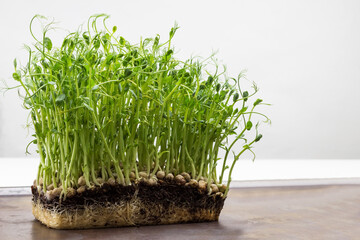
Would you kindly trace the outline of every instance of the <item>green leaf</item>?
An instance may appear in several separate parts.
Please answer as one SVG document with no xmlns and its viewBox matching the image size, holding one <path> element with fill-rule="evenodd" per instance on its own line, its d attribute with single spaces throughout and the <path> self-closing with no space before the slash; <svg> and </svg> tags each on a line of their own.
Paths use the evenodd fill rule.
<svg viewBox="0 0 360 240">
<path fill-rule="evenodd" d="M 87 33 L 85 31 L 82 35 L 84 39 L 86 44 L 89 45 L 90 41 L 90 39 Z"/>
<path fill-rule="evenodd" d="M 24 101 L 27 105 L 31 106 L 32 103 L 31 102 L 29 99 L 25 99 Z"/>
<path fill-rule="evenodd" d="M 50 51 L 52 48 L 52 40 L 51 42 L 50 38 L 46 37 L 44 39 L 44 45 L 46 49 Z"/>
<path fill-rule="evenodd" d="M 257 106 L 259 104 L 263 101 L 262 99 L 258 99 L 254 102 L 253 106 Z"/>
<path fill-rule="evenodd" d="M 236 92 L 233 97 L 233 102 L 236 102 L 237 101 L 239 97 L 239 93 Z"/>
<path fill-rule="evenodd" d="M 126 41 L 121 35 L 120 40 L 121 41 L 119 41 L 121 45 L 125 45 Z"/>
<path fill-rule="evenodd" d="M 110 54 L 106 57 L 105 61 L 107 66 L 109 66 L 113 60 L 114 58 L 115 57 L 111 54 Z"/>
<path fill-rule="evenodd" d="M 246 130 L 249 130 L 247 131 L 251 130 L 251 129 L 253 125 L 251 121 L 248 121 L 246 125 Z"/>
<path fill-rule="evenodd" d="M 249 95 L 247 91 L 244 91 L 242 95 L 242 96 L 245 102 L 246 100 L 247 102 L 248 98 Z"/>
<path fill-rule="evenodd" d="M 160 37 L 158 36 L 156 36 L 154 40 L 153 47 L 154 48 L 156 48 L 158 46 Z"/>
<path fill-rule="evenodd" d="M 42 128 L 40 123 L 34 123 L 34 124 L 35 131 L 40 138 L 42 135 L 42 131 L 41 130 Z"/>
<path fill-rule="evenodd" d="M 56 128 L 52 128 L 54 129 L 51 129 L 51 132 L 56 134 L 59 133 L 57 129 Z"/>
<path fill-rule="evenodd" d="M 129 92 L 130 90 L 130 92 L 137 101 L 138 98 L 134 91 L 130 89 Z"/>
<path fill-rule="evenodd" d="M 110 36 L 107 32 L 103 37 L 102 35 L 102 40 L 105 45 L 107 45 L 108 44 L 110 39 Z"/>
<path fill-rule="evenodd" d="M 248 108 L 246 105 L 245 107 L 244 107 L 240 110 L 239 114 L 241 114 L 245 113 Z"/>
<path fill-rule="evenodd" d="M 216 92 L 220 92 L 219 91 L 221 87 L 221 84 L 219 82 L 216 86 Z"/>
<path fill-rule="evenodd" d="M 211 85 L 214 79 L 212 76 L 208 76 L 208 78 L 206 82 L 206 85 Z"/>
<path fill-rule="evenodd" d="M 17 66 L 17 62 L 16 57 L 13 62 L 13 64 L 16 71 Z"/>
<path fill-rule="evenodd" d="M 133 72 L 129 69 L 125 69 L 124 74 L 125 77 L 127 77 L 131 75 L 132 73 Z"/>
<path fill-rule="evenodd" d="M 172 51 L 171 49 L 167 51 L 166 54 L 168 56 L 172 55 L 173 53 L 173 49 Z"/>
<path fill-rule="evenodd" d="M 41 63 L 42 64 L 44 68 L 49 68 L 48 60 L 47 62 L 44 58 L 43 60 L 42 58 Z"/>
<path fill-rule="evenodd" d="M 231 116 L 233 112 L 233 106 L 231 105 L 227 107 L 227 110 L 228 116 Z"/>
<path fill-rule="evenodd" d="M 119 92 L 121 95 L 122 89 L 121 83 L 120 82 L 118 85 Z"/>
<path fill-rule="evenodd" d="M 255 138 L 255 142 L 261 141 L 259 140 L 262 138 L 262 134 L 260 134 Z"/>
<path fill-rule="evenodd" d="M 64 101 L 66 97 L 66 95 L 64 94 L 60 94 L 62 95 L 57 96 L 55 100 L 56 103 L 60 103 Z"/>
<path fill-rule="evenodd" d="M 21 76 L 19 71 L 15 71 L 17 72 L 14 72 L 12 76 L 13 76 L 14 80 L 19 81 L 21 80 Z"/>
<path fill-rule="evenodd" d="M 100 46 L 100 42 L 98 38 L 95 38 L 93 44 L 95 49 L 98 49 Z"/>
<path fill-rule="evenodd" d="M 174 35 L 177 29 L 179 28 L 177 24 L 175 23 L 174 27 L 172 27 L 169 33 L 170 40 L 172 38 L 173 38 Z"/>
<path fill-rule="evenodd" d="M 117 28 L 117 26 L 113 26 L 112 30 L 114 34 L 116 32 Z"/>
<path fill-rule="evenodd" d="M 83 104 L 88 110 L 93 111 L 94 111 L 93 108 L 90 107 L 87 103 L 83 102 Z"/>
</svg>

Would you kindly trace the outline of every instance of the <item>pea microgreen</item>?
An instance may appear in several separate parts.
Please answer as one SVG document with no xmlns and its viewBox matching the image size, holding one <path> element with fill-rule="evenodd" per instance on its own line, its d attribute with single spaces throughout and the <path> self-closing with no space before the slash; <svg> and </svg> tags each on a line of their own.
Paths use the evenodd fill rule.
<svg viewBox="0 0 360 240">
<path fill-rule="evenodd" d="M 122 36 L 116 36 L 117 26 L 109 30 L 106 24 L 107 14 L 90 16 L 85 32 L 81 30 L 68 34 L 63 40 L 61 46 L 55 46 L 47 33 L 53 29 L 52 22 L 46 26 L 41 37 L 36 37 L 30 26 L 30 31 L 36 43 L 26 48 L 29 55 L 29 62 L 21 68 L 15 59 L 13 77 L 25 91 L 24 104 L 29 110 L 35 131 L 35 139 L 31 143 L 37 144 L 40 160 L 37 179 L 43 178 L 44 190 L 51 182 L 56 188 L 60 183 L 65 193 L 67 188 L 76 185 L 79 177 L 84 175 L 87 185 L 98 184 L 96 180 L 99 176 L 105 180 L 114 176 L 119 184 L 131 185 L 130 174 L 133 171 L 138 179 L 140 170 L 154 176 L 158 170 L 176 174 L 183 172 L 191 173 L 192 177 L 197 179 L 204 177 L 216 183 L 223 183 L 224 173 L 229 170 L 228 184 L 230 184 L 232 171 L 241 154 L 251 149 L 254 143 L 259 141 L 263 135 L 257 133 L 253 140 L 245 138 L 246 131 L 254 131 L 252 116 L 256 114 L 267 117 L 253 109 L 264 103 L 259 98 L 251 105 L 249 100 L 259 91 L 255 84 L 252 92 L 244 91 L 240 88 L 241 74 L 236 78 L 226 77 L 225 70 L 219 74 L 217 62 L 210 58 L 206 61 L 194 58 L 181 61 L 176 58 L 171 43 L 178 26 L 171 28 L 168 41 L 160 43 L 160 37 L 141 39 L 138 44 L 131 44 Z M 222 153 L 224 154 L 221 173 L 217 174 L 216 169 Z M 216 65 L 216 71 L 212 73 L 206 69 L 208 61 Z M 246 143 L 243 148 L 234 149 L 242 139 Z M 234 158 L 229 167 L 228 157 L 232 150 Z M 35 16 L 31 21 L 31 27 L 35 19 L 44 19 L 40 16 Z M 102 19 L 102 24 L 100 28 L 98 22 Z"/>
</svg>

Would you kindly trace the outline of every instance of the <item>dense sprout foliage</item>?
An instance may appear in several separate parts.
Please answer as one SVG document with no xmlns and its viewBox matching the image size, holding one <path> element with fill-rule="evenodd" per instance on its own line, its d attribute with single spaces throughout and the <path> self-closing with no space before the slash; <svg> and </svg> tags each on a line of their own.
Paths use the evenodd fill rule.
<svg viewBox="0 0 360 240">
<path fill-rule="evenodd" d="M 219 72 L 217 65 L 212 74 L 205 70 L 207 62 L 194 59 L 183 61 L 174 58 L 174 51 L 170 43 L 178 27 L 171 28 L 168 41 L 161 43 L 160 37 L 141 39 L 139 44 L 133 45 L 123 38 L 115 35 L 117 28 L 108 29 L 105 23 L 107 15 L 97 15 L 90 17 L 86 31 L 77 31 L 66 36 L 60 47 L 53 46 L 51 39 L 47 37 L 47 32 L 52 28 L 51 24 L 45 26 L 41 38 L 36 38 L 31 30 L 33 20 L 41 17 L 35 16 L 31 21 L 30 30 L 36 42 L 31 48 L 27 47 L 29 60 L 25 67 L 19 67 L 14 60 L 15 71 L 13 77 L 25 89 L 24 106 L 30 110 L 36 138 L 32 143 L 37 144 L 40 161 L 37 180 L 43 178 L 44 190 L 49 183 L 56 187 L 61 183 L 64 193 L 70 187 L 76 186 L 78 177 L 84 176 L 87 185 L 98 184 L 97 178 L 107 179 L 113 177 L 121 184 L 131 184 L 129 175 L 133 171 L 137 179 L 143 170 L 152 176 L 159 170 L 176 174 L 183 172 L 191 173 L 193 178 L 205 177 L 210 181 L 222 183 L 226 169 L 230 171 L 228 183 L 230 183 L 232 169 L 242 153 L 250 151 L 253 144 L 261 139 L 262 135 L 257 133 L 252 139 L 245 139 L 245 133 L 256 129 L 251 120 L 254 114 L 262 114 L 254 111 L 255 107 L 263 102 L 260 98 L 250 103 L 249 99 L 257 92 L 256 84 L 251 92 L 241 91 L 239 82 L 242 75 L 235 79 L 227 77 L 224 72 Z M 225 152 L 221 172 L 217 173 L 216 168 L 221 150 Z M 243 148 L 232 149 L 237 142 L 243 142 Z M 103 20 L 102 31 L 98 30 L 99 20 Z M 233 162 L 227 161 L 229 155 L 233 156 Z"/>
</svg>

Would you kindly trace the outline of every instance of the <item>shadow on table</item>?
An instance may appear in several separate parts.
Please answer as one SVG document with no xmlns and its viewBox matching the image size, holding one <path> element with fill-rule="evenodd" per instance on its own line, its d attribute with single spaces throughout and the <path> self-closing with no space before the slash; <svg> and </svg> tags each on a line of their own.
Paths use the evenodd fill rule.
<svg viewBox="0 0 360 240">
<path fill-rule="evenodd" d="M 33 220 L 31 234 L 33 240 L 44 239 L 48 239 L 61 240 L 65 239 L 69 240 L 92 239 L 105 239 L 109 240 L 114 239 L 139 239 L 146 240 L 157 239 L 155 240 L 169 239 L 173 240 L 180 239 L 198 240 L 205 239 L 207 240 L 212 239 L 237 239 L 242 235 L 242 231 L 236 226 L 228 226 L 219 222 L 196 223 L 188 224 L 179 224 L 135 227 L 111 228 L 80 230 L 57 230 L 48 228 L 36 220 Z"/>
</svg>

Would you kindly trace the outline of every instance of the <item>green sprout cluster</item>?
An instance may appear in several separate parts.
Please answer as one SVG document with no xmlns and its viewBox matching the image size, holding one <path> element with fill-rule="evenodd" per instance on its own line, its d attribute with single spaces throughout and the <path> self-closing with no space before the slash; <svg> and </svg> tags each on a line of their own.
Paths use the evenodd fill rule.
<svg viewBox="0 0 360 240">
<path fill-rule="evenodd" d="M 160 43 L 160 37 L 141 39 L 139 44 L 133 45 L 123 38 L 115 35 L 117 28 L 108 29 L 105 23 L 108 16 L 103 14 L 90 17 L 85 31 L 80 30 L 67 34 L 60 47 L 55 47 L 47 34 L 53 27 L 52 23 L 45 26 L 41 38 L 37 38 L 31 29 L 34 20 L 42 18 L 36 15 L 30 22 L 30 31 L 36 42 L 32 47 L 26 47 L 29 55 L 28 63 L 20 68 L 14 60 L 15 71 L 13 77 L 24 90 L 24 106 L 29 109 L 35 133 L 32 143 L 36 144 L 40 158 L 37 181 L 42 177 L 45 190 L 50 183 L 56 187 L 61 184 L 63 191 L 70 187 L 76 187 L 78 178 L 84 176 L 87 186 L 99 185 L 97 178 L 107 179 L 113 176 L 119 184 L 127 185 L 131 184 L 130 173 L 134 172 L 137 179 L 141 170 L 152 176 L 159 170 L 175 174 L 186 172 L 196 179 L 204 176 L 209 182 L 222 183 L 225 171 L 229 171 L 228 184 L 230 184 L 232 171 L 241 154 L 252 149 L 253 144 L 261 139 L 262 135 L 257 133 L 257 123 L 253 127 L 252 118 L 254 114 L 265 116 L 254 110 L 258 105 L 263 104 L 261 98 L 250 103 L 250 99 L 258 90 L 255 84 L 252 92 L 244 91 L 240 88 L 241 73 L 237 78 L 227 77 L 225 71 L 221 71 L 216 63 L 212 74 L 205 69 L 209 62 L 214 63 L 211 57 L 204 60 L 193 58 L 183 61 L 175 59 L 171 41 L 178 27 L 174 25 L 169 34 L 169 38 L 165 43 Z M 221 172 L 217 173 L 216 169 L 222 151 L 224 156 Z M 256 129 L 253 139 L 246 139 L 245 133 Z M 243 141 L 242 148 L 232 149 L 239 140 Z M 102 20 L 102 31 L 98 30 L 98 23 Z M 234 156 L 232 162 L 227 161 L 229 154 Z"/>
</svg>

